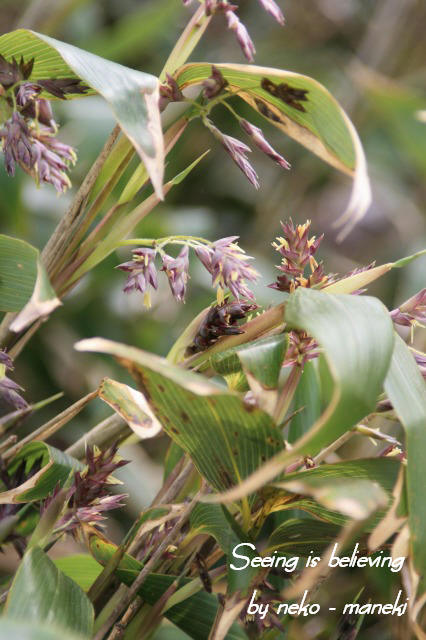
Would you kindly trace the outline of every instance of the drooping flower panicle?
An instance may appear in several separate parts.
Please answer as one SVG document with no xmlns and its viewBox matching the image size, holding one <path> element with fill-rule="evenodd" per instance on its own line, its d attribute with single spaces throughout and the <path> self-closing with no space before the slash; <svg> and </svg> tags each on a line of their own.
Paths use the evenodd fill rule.
<svg viewBox="0 0 426 640">
<path fill-rule="evenodd" d="M 115 445 L 106 450 L 100 451 L 90 446 L 86 450 L 86 458 L 87 468 L 81 472 L 75 472 L 72 485 L 68 491 L 68 508 L 56 526 L 56 530 L 61 533 L 68 532 L 73 532 L 83 523 L 99 526 L 105 518 L 103 513 L 123 506 L 123 501 L 127 494 L 111 494 L 111 475 L 119 468 L 129 463 L 129 461 L 118 458 L 117 451 L 118 447 Z M 59 490 L 58 486 L 51 496 L 43 502 L 41 511 L 44 512 Z"/>
<path fill-rule="evenodd" d="M 206 125 L 216 138 L 223 146 L 232 159 L 244 174 L 250 182 L 257 189 L 260 187 L 258 177 L 253 167 L 249 162 L 246 154 L 252 150 L 245 144 L 239 140 L 230 136 L 223 134 L 210 120 L 206 119 L 204 121 Z"/>
<path fill-rule="evenodd" d="M 176 259 L 166 254 L 162 256 L 163 264 L 162 270 L 166 273 L 173 296 L 179 301 L 184 301 L 185 298 L 187 282 L 189 278 L 189 262 L 188 258 L 189 250 L 188 246 L 184 246 L 177 257 Z"/>
<path fill-rule="evenodd" d="M 248 263 L 253 259 L 244 252 L 235 242 L 239 236 L 230 236 L 232 237 L 223 238 L 215 242 L 210 246 L 202 246 L 195 248 L 195 253 L 205 267 L 212 276 L 212 285 L 218 288 L 218 302 L 221 303 L 224 299 L 224 291 L 227 287 L 236 299 L 245 298 L 254 299 L 254 295 L 247 285 L 247 282 L 256 282 L 259 276 L 258 272 Z"/>
<path fill-rule="evenodd" d="M 156 250 L 149 248 L 140 248 L 132 250 L 133 260 L 120 264 L 116 268 L 129 273 L 124 289 L 126 293 L 133 290 L 137 290 L 144 294 L 144 303 L 148 308 L 150 305 L 150 287 L 157 289 L 158 283 L 157 272 L 155 262 Z"/>
<path fill-rule="evenodd" d="M 235 34 L 238 42 L 244 54 L 248 61 L 253 62 L 256 51 L 254 44 L 244 24 L 240 20 L 236 14 L 234 7 L 229 9 L 225 10 L 225 15 L 227 22 L 228 29 L 232 30 Z"/>
<path fill-rule="evenodd" d="M 256 146 L 264 153 L 270 157 L 280 166 L 285 169 L 290 169 L 291 165 L 277 152 L 273 148 L 266 140 L 261 129 L 252 124 L 245 119 L 240 119 L 240 125 L 243 129 L 251 138 Z"/>
<path fill-rule="evenodd" d="M 5 167 L 8 174 L 14 177 L 17 164 L 37 182 L 51 183 L 59 193 L 64 193 L 71 184 L 66 172 L 76 162 L 76 155 L 72 147 L 58 141 L 55 137 L 58 129 L 49 102 L 44 98 L 40 98 L 40 94 L 44 91 L 60 99 L 65 99 L 67 94 L 72 93 L 83 94 L 88 89 L 78 78 L 44 79 L 30 81 L 34 59 L 24 62 L 23 57 L 19 62 L 14 58 L 10 62 L 0 55 L 0 93 L 12 114 L 0 129 L 0 138 L 5 160 Z"/>
</svg>

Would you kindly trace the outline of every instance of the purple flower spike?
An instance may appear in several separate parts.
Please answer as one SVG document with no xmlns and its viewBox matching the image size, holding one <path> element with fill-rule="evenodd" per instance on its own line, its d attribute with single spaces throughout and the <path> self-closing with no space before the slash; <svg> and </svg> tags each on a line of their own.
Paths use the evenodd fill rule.
<svg viewBox="0 0 426 640">
<path fill-rule="evenodd" d="M 254 44 L 250 37 L 246 28 L 235 13 L 233 9 L 227 9 L 225 13 L 228 28 L 234 32 L 242 50 L 245 56 L 250 62 L 254 62 L 254 56 L 256 52 Z"/>
<path fill-rule="evenodd" d="M 285 24 L 285 20 L 282 12 L 280 8 L 274 0 L 259 0 L 260 3 L 264 10 L 268 12 L 279 24 L 283 26 Z"/>
<path fill-rule="evenodd" d="M 129 273 L 124 289 L 125 293 L 135 290 L 139 291 L 144 294 L 144 302 L 145 306 L 150 307 L 150 296 L 149 287 L 158 288 L 157 271 L 155 265 L 156 250 L 148 248 L 140 248 L 132 251 L 133 255 L 133 260 L 120 264 L 116 268 Z"/>
<path fill-rule="evenodd" d="M 236 299 L 245 298 L 254 299 L 254 295 L 247 286 L 246 281 L 256 282 L 259 276 L 255 269 L 250 266 L 249 262 L 252 258 L 246 255 L 242 249 L 234 242 L 239 236 L 232 236 L 232 237 L 220 239 L 212 244 L 211 247 L 197 247 L 195 250 L 197 256 L 212 276 L 212 282 L 213 286 L 218 287 L 218 300 L 220 305 L 224 299 L 224 289 L 228 288 Z"/>
<path fill-rule="evenodd" d="M 186 291 L 186 287 L 189 276 L 188 272 L 189 266 L 188 255 L 189 251 L 188 246 L 184 246 L 178 256 L 174 258 L 166 254 L 163 257 L 163 265 L 162 270 L 166 273 L 173 296 L 179 301 L 184 301 Z"/>
<path fill-rule="evenodd" d="M 280 166 L 285 169 L 290 169 L 291 165 L 277 152 L 273 148 L 265 139 L 262 130 L 244 119 L 240 119 L 240 124 L 243 129 L 252 139 L 255 145 L 264 153 L 270 157 Z"/>
</svg>

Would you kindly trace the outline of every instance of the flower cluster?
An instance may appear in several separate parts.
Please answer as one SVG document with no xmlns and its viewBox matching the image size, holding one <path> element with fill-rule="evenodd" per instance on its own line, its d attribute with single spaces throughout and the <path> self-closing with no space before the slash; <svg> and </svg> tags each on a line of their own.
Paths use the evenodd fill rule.
<svg viewBox="0 0 426 640">
<path fill-rule="evenodd" d="M 124 289 L 125 293 L 135 290 L 139 291 L 144 294 L 144 303 L 148 308 L 150 305 L 150 296 L 149 287 L 158 288 L 157 271 L 155 265 L 155 261 L 156 251 L 149 248 L 139 248 L 132 251 L 133 256 L 133 260 L 120 264 L 116 268 L 129 273 Z"/>
<path fill-rule="evenodd" d="M 87 89 L 78 79 L 68 78 L 30 81 L 34 60 L 24 62 L 22 57 L 19 63 L 14 57 L 10 63 L 0 54 L 0 95 L 11 115 L 0 129 L 0 135 L 6 171 L 11 176 L 15 176 L 16 164 L 37 181 L 52 184 L 59 193 L 64 193 L 71 184 L 66 171 L 76 162 L 76 155 L 72 147 L 58 141 L 55 137 L 58 129 L 49 102 L 39 96 L 43 91 L 64 100 L 67 93 L 84 93 Z"/>
<path fill-rule="evenodd" d="M 214 344 L 221 336 L 242 334 L 243 330 L 238 325 L 238 321 L 246 318 L 247 314 L 257 309 L 257 305 L 245 302 L 235 301 L 231 302 L 226 301 L 219 305 L 213 305 L 208 311 L 198 328 L 197 333 L 192 344 L 187 351 L 187 356 L 203 351 Z"/>
<path fill-rule="evenodd" d="M 314 256 L 323 238 L 323 234 L 318 239 L 314 236 L 310 238 L 308 236 L 311 223 L 309 219 L 305 224 L 295 226 L 290 218 L 289 222 L 281 223 L 283 236 L 276 238 L 272 245 L 282 257 L 282 261 L 278 268 L 283 274 L 277 277 L 277 281 L 269 286 L 280 291 L 291 292 L 300 286 L 307 287 L 315 286 L 321 288 L 330 282 L 331 277 L 324 274 L 322 263 L 318 264 Z M 309 265 L 310 273 L 305 276 L 305 269 Z"/>
<path fill-rule="evenodd" d="M 20 394 L 24 390 L 19 385 L 5 375 L 5 370 L 13 371 L 13 362 L 10 356 L 4 351 L 0 350 L 0 399 L 17 410 L 28 408 L 28 404 Z"/>
<path fill-rule="evenodd" d="M 253 294 L 247 286 L 247 282 L 255 282 L 259 275 L 248 262 L 253 259 L 245 254 L 235 241 L 239 236 L 233 236 L 211 243 L 198 241 L 193 247 L 196 255 L 212 277 L 212 285 L 217 288 L 217 298 L 219 304 L 223 302 L 225 297 L 224 291 L 227 287 L 238 301 L 241 297 L 253 299 Z M 146 306 L 150 307 L 150 287 L 158 289 L 158 274 L 155 262 L 157 253 L 161 256 L 162 262 L 161 270 L 166 274 L 171 291 L 176 300 L 183 302 L 185 299 L 187 284 L 189 277 L 189 244 L 185 244 L 176 258 L 169 255 L 160 247 L 156 248 L 140 248 L 132 250 L 133 260 L 117 265 L 117 268 L 128 273 L 128 277 L 124 289 L 125 293 L 136 290 L 144 294 L 144 302 Z"/>
<path fill-rule="evenodd" d="M 195 253 L 205 267 L 212 276 L 212 285 L 218 288 L 217 298 L 220 305 L 224 300 L 224 291 L 227 287 L 238 301 L 240 297 L 254 299 L 254 295 L 247 286 L 247 281 L 256 282 L 259 276 L 258 272 L 248 263 L 253 259 L 244 252 L 235 242 L 239 236 L 231 236 L 217 241 L 208 246 L 200 246 L 195 248 Z"/>
<path fill-rule="evenodd" d="M 110 491 L 111 485 L 111 476 L 116 470 L 130 462 L 117 457 L 117 446 L 113 446 L 103 452 L 87 446 L 86 453 L 87 468 L 82 472 L 75 472 L 73 483 L 68 493 L 68 507 L 64 515 L 57 524 L 56 530 L 62 533 L 75 531 L 83 522 L 100 527 L 105 517 L 103 513 L 123 506 L 123 500 L 128 494 L 121 494 L 111 495 Z M 54 498 L 59 488 L 42 504 L 42 513 Z"/>
</svg>

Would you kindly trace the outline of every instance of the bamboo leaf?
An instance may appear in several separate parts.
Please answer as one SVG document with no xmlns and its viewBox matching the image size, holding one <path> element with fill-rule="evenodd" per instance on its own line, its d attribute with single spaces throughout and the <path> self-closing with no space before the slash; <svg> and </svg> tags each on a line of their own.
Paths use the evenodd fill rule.
<svg viewBox="0 0 426 640">
<path fill-rule="evenodd" d="M 218 600 L 215 594 L 210 594 L 204 591 L 200 591 L 165 611 L 165 617 L 195 640 L 208 640 L 210 631 L 214 621 L 218 606 Z M 177 576 L 151 573 L 147 577 L 138 594 L 149 604 L 154 605 L 172 583 L 176 580 Z M 119 579 L 126 585 L 131 585 L 142 568 L 142 564 L 132 557 L 126 554 L 120 564 L 116 572 Z M 90 550 L 97 562 L 105 566 L 116 551 L 116 546 L 93 536 L 90 539 Z M 238 625 L 234 624 L 228 633 L 227 640 L 246 640 L 247 636 Z M 182 586 L 189 584 L 192 580 L 184 577 L 181 582 Z"/>
<path fill-rule="evenodd" d="M 225 390 L 219 385 L 199 375 L 172 365 L 166 360 L 132 347 L 99 338 L 84 340 L 76 344 L 76 350 L 107 353 L 118 357 L 128 368 L 137 381 L 151 409 L 163 426 L 167 434 L 185 451 L 190 455 L 200 472 L 216 490 L 223 490 L 239 482 L 280 449 L 282 445 L 281 434 L 268 414 L 255 407 L 247 405 L 239 395 Z"/>
<path fill-rule="evenodd" d="M 277 455 L 239 486 L 219 496 L 207 496 L 203 499 L 231 502 L 255 491 L 282 472 L 289 462 L 305 455 L 313 456 L 348 430 L 374 409 L 388 369 L 393 347 L 393 328 L 387 309 L 376 299 L 364 296 L 333 295 L 311 289 L 299 288 L 291 294 L 286 305 L 285 318 L 289 326 L 304 330 L 318 341 L 324 352 L 322 363 L 322 386 L 326 387 L 329 400 L 327 408 L 304 436 L 298 440 L 290 451 L 285 451 Z"/>
<path fill-rule="evenodd" d="M 55 628 L 51 625 L 36 625 L 16 620 L 10 620 L 4 617 L 0 619 L 0 640 L 58 640 L 58 636 L 63 640 L 81 640 L 82 636 L 78 635 L 70 634 L 62 629 Z"/>
<path fill-rule="evenodd" d="M 424 471 L 426 463 L 426 385 L 410 351 L 400 337 L 396 335 L 392 360 L 385 383 L 385 389 L 405 430 L 406 436 L 407 460 L 406 480 L 409 524 L 411 537 L 410 543 L 413 556 L 413 564 L 420 576 L 424 576 L 426 569 L 426 503 L 422 489 L 424 485 Z"/>
<path fill-rule="evenodd" d="M 335 540 L 341 528 L 333 524 L 305 518 L 307 519 L 290 519 L 279 525 L 271 535 L 267 543 L 265 554 L 275 551 L 279 551 L 289 556 L 308 556 L 311 552 L 320 554 L 327 548 L 328 544 Z"/>
<path fill-rule="evenodd" d="M 50 283 L 48 276 L 39 256 L 37 262 L 37 276 L 33 292 L 29 301 L 10 325 L 10 329 L 15 332 L 21 332 L 38 319 L 50 315 L 57 307 L 62 305 Z"/>
<path fill-rule="evenodd" d="M 40 260 L 39 251 L 28 243 L 18 239 L 4 235 L 0 235 L 0 311 L 15 312 L 22 311 L 12 324 L 11 329 L 19 331 L 26 326 L 41 316 L 47 315 L 61 304 L 51 286 L 44 268 Z"/>
<path fill-rule="evenodd" d="M 343 227 L 341 235 L 342 238 L 365 213 L 371 203 L 371 192 L 364 151 L 354 126 L 339 104 L 326 88 L 310 77 L 290 71 L 250 65 L 215 63 L 228 83 L 226 89 L 248 103 L 272 124 L 330 164 L 353 178 L 352 194 L 348 206 L 337 223 Z M 211 75 L 212 63 L 188 63 L 175 73 L 175 77 L 181 89 L 201 82 Z M 290 88 L 307 92 L 302 102 L 295 103 L 281 98 L 276 88 L 282 84 Z M 270 90 L 264 89 L 269 84 Z"/>
<path fill-rule="evenodd" d="M 63 486 L 71 471 L 82 470 L 85 466 L 67 454 L 43 442 L 33 442 L 25 445 L 22 449 L 13 459 L 7 468 L 7 472 L 10 477 L 21 470 L 30 477 L 17 487 L 9 490 L 5 490 L 0 493 L 0 504 L 18 503 L 39 501 L 44 498 L 58 485 Z M 31 475 L 35 467 L 37 471 Z"/>
<path fill-rule="evenodd" d="M 13 581 L 6 603 L 5 613 L 8 618 L 27 621 L 36 624 L 41 623 L 68 631 L 84 638 L 90 638 L 93 626 L 94 615 L 93 608 L 87 597 L 78 585 L 59 571 L 51 559 L 39 547 L 34 547 L 25 554 Z"/>
<path fill-rule="evenodd" d="M 152 75 L 131 69 L 45 35 L 26 29 L 20 29 L 0 36 L 0 50 L 7 59 L 23 56 L 25 61 L 34 57 L 34 66 L 29 80 L 36 82 L 41 79 L 72 78 L 80 78 L 93 90 L 88 93 L 98 92 L 107 102 L 124 133 L 132 143 L 144 163 L 159 198 L 163 198 L 164 147 L 158 102 L 159 94 L 159 80 Z M 69 98 L 82 97 L 77 94 L 70 94 Z"/>
<path fill-rule="evenodd" d="M 99 388 L 99 396 L 103 401 L 114 409 L 127 423 L 140 439 L 145 439 L 154 437 L 162 431 L 162 426 L 150 409 L 144 397 L 141 393 L 129 386 L 108 378 L 104 378 Z"/>
<path fill-rule="evenodd" d="M 54 563 L 60 571 L 74 581 L 82 590 L 87 592 L 93 583 L 100 574 L 103 568 L 90 554 L 75 554 L 59 557 L 54 559 Z"/>
</svg>

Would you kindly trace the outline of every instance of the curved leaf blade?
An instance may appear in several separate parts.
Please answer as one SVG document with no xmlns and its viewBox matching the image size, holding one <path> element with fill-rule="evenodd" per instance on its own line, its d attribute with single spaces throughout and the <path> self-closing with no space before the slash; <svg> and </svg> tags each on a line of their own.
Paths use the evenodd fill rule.
<svg viewBox="0 0 426 640">
<path fill-rule="evenodd" d="M 215 64 L 229 84 L 225 88 L 245 101 L 272 124 L 320 157 L 329 164 L 353 178 L 353 187 L 351 197 L 346 209 L 337 223 L 342 228 L 341 237 L 347 234 L 356 222 L 363 217 L 371 202 L 371 191 L 364 152 L 354 125 L 339 104 L 323 85 L 308 76 L 285 70 L 249 65 L 219 63 Z M 174 74 L 181 89 L 195 84 L 199 84 L 211 74 L 212 63 L 188 63 Z M 283 84 L 291 89 L 307 91 L 304 101 L 298 103 L 299 107 L 277 95 L 276 87 Z M 264 78 L 269 84 L 271 91 L 265 90 Z"/>
<path fill-rule="evenodd" d="M 227 489 L 252 473 L 262 462 L 267 460 L 282 447 L 281 434 L 270 416 L 258 408 L 246 404 L 238 394 L 226 391 L 222 387 L 198 374 L 193 373 L 172 365 L 166 360 L 132 347 L 99 338 L 78 342 L 75 349 L 85 351 L 95 351 L 116 356 L 126 365 L 137 381 L 150 407 L 169 436 L 190 455 L 199 471 L 217 491 Z"/>
<path fill-rule="evenodd" d="M 25 241 L 5 235 L 0 235 L 0 311 L 13 312 L 21 312 L 11 326 L 12 330 L 19 331 L 27 326 L 40 317 L 50 313 L 61 304 L 51 286 L 44 268 L 41 262 L 38 250 Z"/>
<path fill-rule="evenodd" d="M 422 489 L 425 485 L 424 472 L 426 461 L 426 386 L 418 367 L 410 351 L 400 337 L 396 335 L 392 360 L 385 383 L 385 389 L 406 432 L 407 461 L 406 480 L 409 524 L 414 565 L 420 576 L 424 576 L 426 569 L 426 503 Z"/>
<path fill-rule="evenodd" d="M 377 299 L 365 296 L 333 295 L 311 289 L 299 288 L 287 299 L 285 318 L 289 326 L 305 331 L 317 340 L 323 350 L 322 369 L 323 380 L 328 392 L 329 400 L 327 408 L 304 436 L 297 440 L 291 450 L 278 454 L 238 487 L 218 496 L 206 496 L 204 500 L 231 502 L 258 489 L 282 472 L 289 462 L 305 455 L 313 456 L 344 433 L 374 409 L 388 369 L 393 347 L 394 334 L 391 320 L 387 310 Z"/>
<path fill-rule="evenodd" d="M 49 625 L 68 631 L 84 638 L 90 638 L 92 632 L 94 617 L 93 607 L 85 594 L 79 586 L 59 571 L 51 559 L 39 547 L 34 547 L 26 553 L 14 578 L 6 603 L 6 614 L 8 618 Z"/>
<path fill-rule="evenodd" d="M 43 499 L 58 485 L 63 486 L 72 470 L 84 470 L 84 465 L 65 453 L 43 442 L 33 442 L 24 446 L 20 452 L 16 455 L 8 466 L 7 473 L 11 476 L 21 468 L 24 469 L 25 474 L 30 474 L 36 464 L 39 470 L 17 487 L 0 493 L 0 504 L 31 502 Z"/>
</svg>

